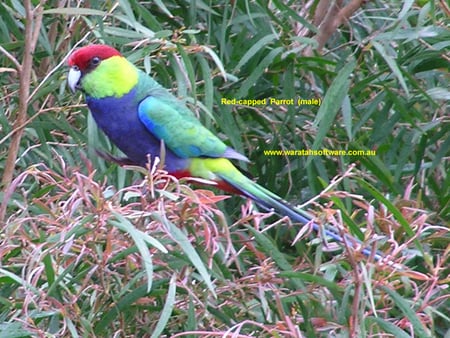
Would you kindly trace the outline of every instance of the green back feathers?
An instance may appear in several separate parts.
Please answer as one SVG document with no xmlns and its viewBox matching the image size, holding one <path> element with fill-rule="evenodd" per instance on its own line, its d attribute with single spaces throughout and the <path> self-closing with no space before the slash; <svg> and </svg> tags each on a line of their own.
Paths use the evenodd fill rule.
<svg viewBox="0 0 450 338">
<path fill-rule="evenodd" d="M 197 117 L 194 114 L 185 104 L 185 103 L 174 95 L 150 76 L 141 70 L 138 70 L 139 78 L 137 88 L 138 92 L 137 95 L 141 100 L 151 96 L 156 98 L 162 102 L 174 108 L 182 117 L 198 121 Z"/>
<path fill-rule="evenodd" d="M 95 70 L 86 74 L 83 78 L 83 89 L 90 97 L 97 98 L 101 98 L 113 96 L 119 98 L 131 91 L 138 83 L 139 76 L 137 68 L 122 56 L 114 56 L 102 61 Z"/>
</svg>

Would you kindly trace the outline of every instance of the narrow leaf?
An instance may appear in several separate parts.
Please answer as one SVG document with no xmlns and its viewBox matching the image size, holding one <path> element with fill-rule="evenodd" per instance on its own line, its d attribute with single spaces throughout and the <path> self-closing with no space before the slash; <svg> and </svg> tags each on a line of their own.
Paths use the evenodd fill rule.
<svg viewBox="0 0 450 338">
<path fill-rule="evenodd" d="M 169 283 L 169 289 L 168 289 L 166 301 L 160 315 L 160 317 L 154 330 L 151 337 L 161 337 L 164 330 L 172 314 L 173 309 L 175 304 L 176 286 L 176 279 L 177 275 L 173 274 Z"/>
<path fill-rule="evenodd" d="M 239 91 L 236 95 L 237 98 L 241 98 L 247 95 L 250 88 L 255 85 L 258 80 L 262 75 L 267 67 L 271 64 L 276 57 L 283 52 L 284 48 L 279 46 L 278 48 L 274 49 L 254 68 L 252 72 L 247 79 L 243 82 L 241 87 Z"/>
<path fill-rule="evenodd" d="M 413 327 L 413 331 L 416 337 L 431 337 L 429 331 L 425 328 L 416 312 L 413 309 L 411 302 L 402 297 L 399 293 L 385 286 L 380 287 L 387 293 L 389 294 L 393 301 L 393 304 L 401 310 L 409 320 Z"/>
<path fill-rule="evenodd" d="M 202 277 L 207 286 L 214 295 L 215 297 L 216 295 L 214 286 L 211 282 L 210 275 L 201 258 L 195 249 L 190 242 L 185 233 L 184 233 L 174 224 L 165 218 L 161 217 L 162 216 L 153 212 L 152 217 L 166 226 L 170 232 L 173 238 L 178 244 L 183 251 L 198 271 Z"/>
<path fill-rule="evenodd" d="M 394 74 L 397 78 L 400 84 L 404 90 L 407 96 L 410 96 L 409 91 L 404 78 L 401 71 L 396 62 L 391 56 L 389 56 L 384 46 L 376 41 L 372 41 L 372 43 L 376 50 L 378 51 Z"/>
<path fill-rule="evenodd" d="M 206 46 L 203 46 L 202 49 L 208 54 L 209 54 L 215 63 L 217 67 L 218 67 L 221 74 L 225 81 L 227 78 L 227 74 L 225 71 L 225 69 L 222 62 L 216 53 L 210 48 Z"/>
<path fill-rule="evenodd" d="M 278 37 L 274 34 L 270 34 L 265 36 L 253 44 L 242 57 L 237 65 L 235 66 L 234 71 L 235 72 L 239 70 L 257 53 L 266 48 L 268 44 L 277 38 Z"/>
<path fill-rule="evenodd" d="M 152 258 L 150 253 L 146 244 L 147 243 L 157 248 L 162 252 L 167 253 L 167 251 L 163 245 L 160 242 L 144 233 L 136 228 L 130 221 L 120 214 L 116 213 L 113 213 L 116 219 L 117 220 L 110 220 L 109 222 L 110 224 L 127 233 L 131 236 L 135 244 L 141 255 L 147 277 L 147 291 L 150 291 L 151 289 L 153 277 L 153 267 Z"/>
<path fill-rule="evenodd" d="M 318 111 L 313 125 L 318 128 L 317 134 L 314 142 L 312 146 L 313 151 L 319 149 L 322 142 L 335 120 L 335 118 L 339 109 L 342 105 L 344 99 L 348 93 L 350 82 L 350 76 L 356 66 L 356 62 L 352 60 L 352 61 L 346 64 L 339 72 L 327 92 Z M 311 161 L 313 157 L 308 157 L 307 164 Z"/>
<path fill-rule="evenodd" d="M 392 334 L 393 337 L 400 338 L 410 338 L 411 336 L 400 328 L 392 323 L 381 318 L 372 316 L 369 316 L 365 318 L 365 320 L 368 325 L 375 323 L 381 328 L 383 333 L 388 333 Z"/>
</svg>

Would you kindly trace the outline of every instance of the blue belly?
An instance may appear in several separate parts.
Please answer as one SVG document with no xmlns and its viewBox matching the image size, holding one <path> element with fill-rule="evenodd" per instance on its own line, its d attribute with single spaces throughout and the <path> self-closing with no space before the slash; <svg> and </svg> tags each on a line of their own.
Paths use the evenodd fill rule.
<svg viewBox="0 0 450 338">
<path fill-rule="evenodd" d="M 152 160 L 156 156 L 160 157 L 160 141 L 149 132 L 140 120 L 138 116 L 138 103 L 135 97 L 135 90 L 134 90 L 118 99 L 114 97 L 109 97 L 101 99 L 95 99 L 90 97 L 86 97 L 88 106 L 98 126 L 119 149 L 136 165 L 145 166 L 148 161 L 148 155 L 151 155 Z M 165 158 L 165 169 L 169 172 L 173 172 L 185 169 L 188 165 L 188 160 L 179 158 L 168 149 L 166 149 Z"/>
</svg>

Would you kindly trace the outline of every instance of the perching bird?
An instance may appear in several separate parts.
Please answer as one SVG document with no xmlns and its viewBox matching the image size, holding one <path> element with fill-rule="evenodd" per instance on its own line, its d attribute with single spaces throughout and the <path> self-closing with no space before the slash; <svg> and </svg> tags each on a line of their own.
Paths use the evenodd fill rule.
<svg viewBox="0 0 450 338">
<path fill-rule="evenodd" d="M 320 228 L 305 212 L 291 206 L 275 194 L 259 185 L 244 175 L 232 164 L 231 160 L 249 161 L 246 156 L 229 147 L 203 125 L 185 105 L 148 75 L 133 65 L 115 49 L 106 45 L 90 45 L 79 49 L 70 55 L 68 62 L 70 67 L 68 78 L 68 84 L 72 91 L 81 90 L 85 95 L 87 104 L 98 126 L 127 157 L 121 160 L 122 163 L 146 166 L 150 154 L 152 159 L 160 155 L 162 140 L 166 148 L 164 158 L 165 170 L 177 178 L 188 177 L 197 177 L 216 182 L 218 188 L 230 192 L 236 192 L 251 199 L 264 209 L 289 217 L 293 221 L 311 225 L 317 231 L 321 231 L 331 238 L 342 243 L 346 241 L 349 246 L 360 245 L 360 241 L 350 236 L 341 236 L 338 231 L 328 226 Z M 362 252 L 367 256 L 372 255 L 378 261 L 384 257 L 379 253 L 372 253 L 369 248 L 362 248 Z"/>
</svg>

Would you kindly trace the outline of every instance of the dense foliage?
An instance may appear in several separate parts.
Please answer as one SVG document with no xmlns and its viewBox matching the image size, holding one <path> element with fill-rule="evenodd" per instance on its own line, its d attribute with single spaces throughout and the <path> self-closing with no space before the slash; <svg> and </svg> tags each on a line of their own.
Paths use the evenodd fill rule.
<svg viewBox="0 0 450 338">
<path fill-rule="evenodd" d="M 165 1 L 5 1 L 0 2 L 0 171 L 2 178 L 0 221 L 0 337 L 196 337 L 200 336 L 269 337 L 442 337 L 449 332 L 449 245 L 450 185 L 449 52 L 448 5 L 443 1 L 337 1 L 346 11 L 327 6 L 327 1 L 248 0 L 238 1 L 171 0 Z M 96 156 L 96 149 L 120 154 L 97 129 L 79 94 L 73 95 L 66 87 L 66 57 L 73 48 L 90 43 L 105 43 L 113 46 L 189 104 L 205 125 L 253 162 L 243 169 L 263 185 L 295 204 L 310 200 L 303 208 L 385 252 L 391 262 L 375 262 L 352 249 L 324 243 L 320 236 L 286 220 L 261 212 L 249 201 L 206 190 L 189 181 L 177 181 L 158 168 L 121 168 Z M 370 155 L 299 156 L 299 151 L 371 150 Z M 268 150 L 298 150 L 292 154 L 268 155 Z M 297 104 L 299 99 L 321 101 L 320 106 L 315 104 Z M 240 100 L 261 100 L 253 107 Z"/>
</svg>

